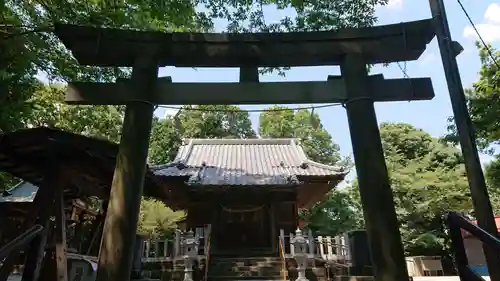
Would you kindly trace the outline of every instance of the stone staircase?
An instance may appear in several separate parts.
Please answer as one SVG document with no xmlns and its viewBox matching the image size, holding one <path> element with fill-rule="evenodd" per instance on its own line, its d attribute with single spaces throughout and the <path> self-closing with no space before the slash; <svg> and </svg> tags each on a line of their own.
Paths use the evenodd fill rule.
<svg viewBox="0 0 500 281">
<path fill-rule="evenodd" d="M 210 263 L 208 268 L 207 281 L 224 281 L 255 280 L 283 280 L 282 269 L 282 264 L 280 258 L 273 256 L 221 256 L 213 255 L 210 260 Z"/>
</svg>

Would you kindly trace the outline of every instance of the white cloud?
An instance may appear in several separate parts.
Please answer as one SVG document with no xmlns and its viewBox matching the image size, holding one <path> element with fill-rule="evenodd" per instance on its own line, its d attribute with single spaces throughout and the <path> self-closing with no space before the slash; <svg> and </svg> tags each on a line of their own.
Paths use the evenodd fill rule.
<svg viewBox="0 0 500 281">
<path fill-rule="evenodd" d="M 389 0 L 386 6 L 387 8 L 392 9 L 401 9 L 403 6 L 403 0 Z"/>
<path fill-rule="evenodd" d="M 484 168 L 486 166 L 493 161 L 495 158 L 492 156 L 488 155 L 480 153 L 479 156 L 481 164 Z"/>
<path fill-rule="evenodd" d="M 165 112 L 164 117 L 165 118 L 172 116 L 176 116 L 175 115 L 179 110 L 179 108 L 165 108 Z"/>
<path fill-rule="evenodd" d="M 500 3 L 493 3 L 489 5 L 484 15 L 485 19 L 492 23 L 500 24 Z"/>
<path fill-rule="evenodd" d="M 425 55 L 423 59 L 422 59 L 420 63 L 423 65 L 429 65 L 435 62 L 436 58 L 436 55 L 434 53 L 430 53 L 426 55 Z"/>
<path fill-rule="evenodd" d="M 484 40 L 489 43 L 500 40 L 500 3 L 493 3 L 488 6 L 484 15 L 484 20 L 481 24 L 476 24 L 476 27 L 479 33 Z M 471 38 L 475 40 L 479 38 L 478 37 L 475 31 L 472 26 L 467 26 L 464 30 L 463 35 L 467 38 Z"/>
</svg>

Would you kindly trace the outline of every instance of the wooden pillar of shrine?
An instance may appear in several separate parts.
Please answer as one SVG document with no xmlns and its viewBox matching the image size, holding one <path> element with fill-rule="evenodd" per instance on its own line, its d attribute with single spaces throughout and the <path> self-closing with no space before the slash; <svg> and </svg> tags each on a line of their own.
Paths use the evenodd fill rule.
<svg viewBox="0 0 500 281">
<path fill-rule="evenodd" d="M 372 258 L 375 281 L 400 281 L 409 280 L 402 243 L 387 170 L 374 106 L 373 91 L 369 84 L 366 61 L 360 54 L 347 54 L 341 65 L 341 70 L 345 83 L 347 95 L 346 107 L 353 151 L 355 161 L 360 194 Z"/>
<path fill-rule="evenodd" d="M 22 281 L 35 281 L 39 279 L 42 263 L 44 256 L 50 229 L 50 217 L 53 211 L 53 205 L 54 197 L 53 186 L 58 183 L 54 179 L 54 175 L 50 175 L 46 176 L 36 196 L 40 198 L 35 198 L 34 207 L 35 208 L 39 209 L 38 217 L 35 222 L 45 227 L 44 228 L 41 233 L 31 241 L 26 252 L 26 259 L 22 277 Z"/>
<path fill-rule="evenodd" d="M 277 227 L 275 213 L 275 202 L 273 201 L 272 200 L 269 204 L 269 212 L 270 222 L 271 242 L 271 246 L 274 252 L 275 251 L 279 251 L 277 244 L 278 242 Z"/>
<path fill-rule="evenodd" d="M 139 211 L 146 169 L 149 140 L 154 109 L 154 105 L 147 101 L 154 90 L 158 74 L 158 63 L 155 56 L 145 56 L 137 58 L 132 71 L 132 78 L 129 85 L 138 96 L 144 96 L 143 101 L 138 100 L 129 102 L 126 107 L 121 139 L 111 190 L 100 250 L 96 281 L 129 280 L 131 275 Z"/>
<path fill-rule="evenodd" d="M 55 211 L 55 249 L 56 271 L 56 281 L 64 281 L 68 280 L 67 255 L 66 223 L 65 203 L 64 196 L 64 182 L 58 181 L 56 186 L 54 187 L 55 191 L 54 205 Z"/>
</svg>

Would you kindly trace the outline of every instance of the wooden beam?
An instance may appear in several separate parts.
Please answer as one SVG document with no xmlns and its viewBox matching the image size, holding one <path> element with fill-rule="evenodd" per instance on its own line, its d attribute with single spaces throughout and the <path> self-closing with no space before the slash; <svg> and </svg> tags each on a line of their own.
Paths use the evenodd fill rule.
<svg viewBox="0 0 500 281">
<path fill-rule="evenodd" d="M 135 92 L 129 87 L 131 82 L 107 83 L 100 83 L 78 82 L 72 83 L 68 86 L 66 101 L 71 104 L 97 104 L 118 105 L 130 101 L 145 100 L 154 104 L 178 105 L 191 104 L 201 105 L 212 104 L 290 104 L 313 103 L 340 103 L 348 100 L 343 78 L 330 76 L 328 81 L 310 82 L 274 82 L 258 83 L 254 82 L 238 83 L 173 83 L 166 79 L 159 79 L 156 88 L 150 97 L 143 96 L 141 92 Z M 370 87 L 373 91 L 373 99 L 377 102 L 423 100 L 431 100 L 434 96 L 433 86 L 430 78 L 392 79 L 384 79 L 382 75 L 374 75 L 367 79 Z"/>
<path fill-rule="evenodd" d="M 68 280 L 67 259 L 67 250 L 66 227 L 65 205 L 64 196 L 64 182 L 59 179 L 55 187 L 56 191 L 55 198 L 55 226 L 56 224 L 55 233 L 55 241 L 56 245 L 55 249 L 56 267 L 56 281 L 64 281 Z"/>
<path fill-rule="evenodd" d="M 373 100 L 370 93 L 375 91 L 368 86 L 367 77 L 366 63 L 361 56 L 349 55 L 341 66 L 342 74 L 345 78 L 346 86 L 350 102 L 346 103 L 346 108 L 357 175 L 360 195 L 372 258 L 375 281 L 408 281 L 408 275 L 395 208 L 383 151 Z"/>
<path fill-rule="evenodd" d="M 434 36 L 434 28 L 432 18 L 418 21 L 362 28 L 347 28 L 333 31 L 270 33 L 243 33 L 239 34 L 217 33 L 174 33 L 150 32 L 60 24 L 55 24 L 55 33 L 72 53 L 80 64 L 99 66 L 133 66 L 135 57 L 143 54 L 145 49 L 156 49 L 159 53 L 159 66 L 194 67 L 282 67 L 305 66 L 334 65 L 339 64 L 344 56 L 351 53 L 362 53 L 369 63 L 383 63 L 399 61 L 415 60 L 421 55 Z"/>
<path fill-rule="evenodd" d="M 26 251 L 27 255 L 23 272 L 22 281 L 37 281 L 39 278 L 43 259 L 45 252 L 48 237 L 50 229 L 50 217 L 53 210 L 54 194 L 53 189 L 56 182 L 53 175 L 46 177 L 38 192 L 42 198 L 40 207 L 41 206 L 37 220 L 39 225 L 40 223 L 44 228 L 40 234 L 34 239 L 30 243 L 28 250 Z M 58 174 L 58 170 L 54 173 Z"/>
<path fill-rule="evenodd" d="M 21 225 L 19 229 L 23 230 L 28 228 L 32 226 L 38 217 L 38 214 L 42 212 L 43 208 L 47 207 L 47 202 L 48 196 L 47 198 L 48 193 L 44 192 L 38 192 L 35 197 L 32 207 L 27 216 Z M 7 281 L 7 280 L 18 260 L 21 252 L 12 253 L 5 259 L 0 267 L 0 281 Z M 12 230 L 18 232 L 20 230 Z"/>
<path fill-rule="evenodd" d="M 239 72 L 239 82 L 242 83 L 259 83 L 259 76 L 258 67 L 240 67 Z"/>
</svg>

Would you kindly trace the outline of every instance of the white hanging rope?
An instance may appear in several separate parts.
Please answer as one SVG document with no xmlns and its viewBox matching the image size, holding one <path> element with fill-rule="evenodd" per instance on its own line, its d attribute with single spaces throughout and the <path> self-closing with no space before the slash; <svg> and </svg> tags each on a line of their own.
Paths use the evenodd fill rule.
<svg viewBox="0 0 500 281">
<path fill-rule="evenodd" d="M 225 207 L 221 205 L 222 209 L 227 212 L 232 213 L 239 213 L 254 212 L 259 210 L 263 208 L 264 206 L 265 205 L 249 208 L 244 208 L 234 209 Z"/>
</svg>

